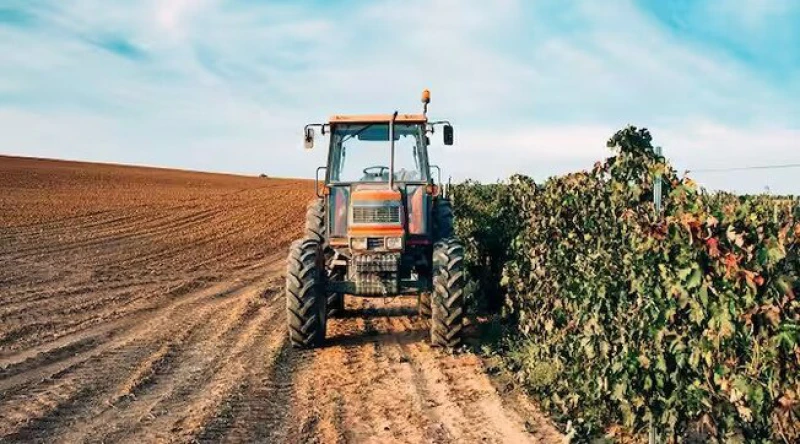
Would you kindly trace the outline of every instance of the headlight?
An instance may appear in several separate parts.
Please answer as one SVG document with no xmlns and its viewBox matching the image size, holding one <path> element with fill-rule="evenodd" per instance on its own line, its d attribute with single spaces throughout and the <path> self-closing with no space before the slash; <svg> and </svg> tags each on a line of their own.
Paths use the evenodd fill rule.
<svg viewBox="0 0 800 444">
<path fill-rule="evenodd" d="M 403 247 L 403 238 L 401 237 L 387 237 L 385 240 L 386 244 L 386 248 L 390 250 L 401 250 Z"/>
<path fill-rule="evenodd" d="M 351 248 L 357 250 L 366 250 L 368 245 L 367 238 L 351 238 L 350 243 L 351 241 Z"/>
</svg>

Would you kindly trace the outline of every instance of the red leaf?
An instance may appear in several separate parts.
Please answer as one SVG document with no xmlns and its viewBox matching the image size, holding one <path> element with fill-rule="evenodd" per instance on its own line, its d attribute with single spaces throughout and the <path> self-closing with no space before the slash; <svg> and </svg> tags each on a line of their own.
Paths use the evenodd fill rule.
<svg viewBox="0 0 800 444">
<path fill-rule="evenodd" d="M 720 252 L 718 246 L 718 240 L 712 237 L 706 240 L 706 244 L 708 251 L 709 256 L 713 258 L 716 258 L 720 256 Z"/>
<path fill-rule="evenodd" d="M 726 272 L 728 275 L 732 274 L 736 272 L 738 268 L 738 259 L 735 255 L 731 253 L 727 253 L 723 258 L 723 262 L 726 267 Z"/>
</svg>

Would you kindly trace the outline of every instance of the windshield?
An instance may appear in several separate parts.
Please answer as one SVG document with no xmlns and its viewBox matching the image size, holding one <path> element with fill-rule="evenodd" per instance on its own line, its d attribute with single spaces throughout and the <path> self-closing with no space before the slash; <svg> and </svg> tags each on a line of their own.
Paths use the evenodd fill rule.
<svg viewBox="0 0 800 444">
<path fill-rule="evenodd" d="M 331 165 L 329 176 L 331 182 L 388 182 L 390 161 L 389 124 L 377 123 L 373 124 L 340 124 L 333 127 L 332 137 Z M 394 180 L 400 182 L 427 182 L 427 161 L 424 140 L 424 124 L 395 124 L 395 171 Z"/>
</svg>

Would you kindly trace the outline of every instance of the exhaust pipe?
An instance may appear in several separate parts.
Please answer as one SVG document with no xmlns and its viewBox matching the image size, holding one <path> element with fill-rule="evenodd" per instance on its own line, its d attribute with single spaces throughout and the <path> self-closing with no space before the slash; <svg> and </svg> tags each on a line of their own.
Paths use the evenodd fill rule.
<svg viewBox="0 0 800 444">
<path fill-rule="evenodd" d="M 389 183 L 390 189 L 394 191 L 394 183 L 395 161 L 395 140 L 394 133 L 395 121 L 398 115 L 398 111 L 394 111 L 389 126 L 390 150 L 390 168 Z"/>
</svg>

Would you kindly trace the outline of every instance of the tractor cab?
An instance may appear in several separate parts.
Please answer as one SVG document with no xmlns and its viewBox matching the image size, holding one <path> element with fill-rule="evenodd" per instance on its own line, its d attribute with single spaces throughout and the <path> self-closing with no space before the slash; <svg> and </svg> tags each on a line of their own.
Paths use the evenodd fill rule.
<svg viewBox="0 0 800 444">
<path fill-rule="evenodd" d="M 419 299 L 420 315 L 433 317 L 431 294 L 434 290 L 436 249 L 450 248 L 448 255 L 459 254 L 461 250 L 453 236 L 453 220 L 451 204 L 443 192 L 440 168 L 429 163 L 428 148 L 431 136 L 441 129 L 445 146 L 453 144 L 453 129 L 448 121 L 428 121 L 427 112 L 430 95 L 427 90 L 423 94 L 424 111 L 419 114 L 335 115 L 325 124 L 306 125 L 304 140 L 307 149 L 314 148 L 315 128 L 328 138 L 327 166 L 317 169 L 316 189 L 318 198 L 310 203 L 306 219 L 305 239 L 316 245 L 321 276 L 325 279 L 320 285 L 325 295 L 325 316 L 337 316 L 343 311 L 345 295 L 365 297 L 385 297 L 415 294 Z M 306 337 L 296 332 L 293 337 L 290 313 L 290 337 L 295 345 L 302 345 L 299 338 Z M 440 334 L 434 342 L 440 345 L 453 345 L 454 338 L 444 339 Z M 460 316 L 446 322 L 458 322 L 460 332 Z M 324 170 L 324 181 L 319 180 Z M 460 298 L 456 298 L 454 304 L 459 304 Z"/>
<path fill-rule="evenodd" d="M 389 183 L 391 178 L 394 182 L 427 182 L 429 178 L 427 159 L 426 128 L 427 123 L 422 115 L 410 115 L 398 116 L 392 128 L 391 116 L 333 116 L 330 121 L 330 142 L 327 183 Z M 394 164 L 394 173 L 389 177 L 392 168 L 389 150 L 390 132 L 392 134 L 395 149 Z"/>
</svg>

